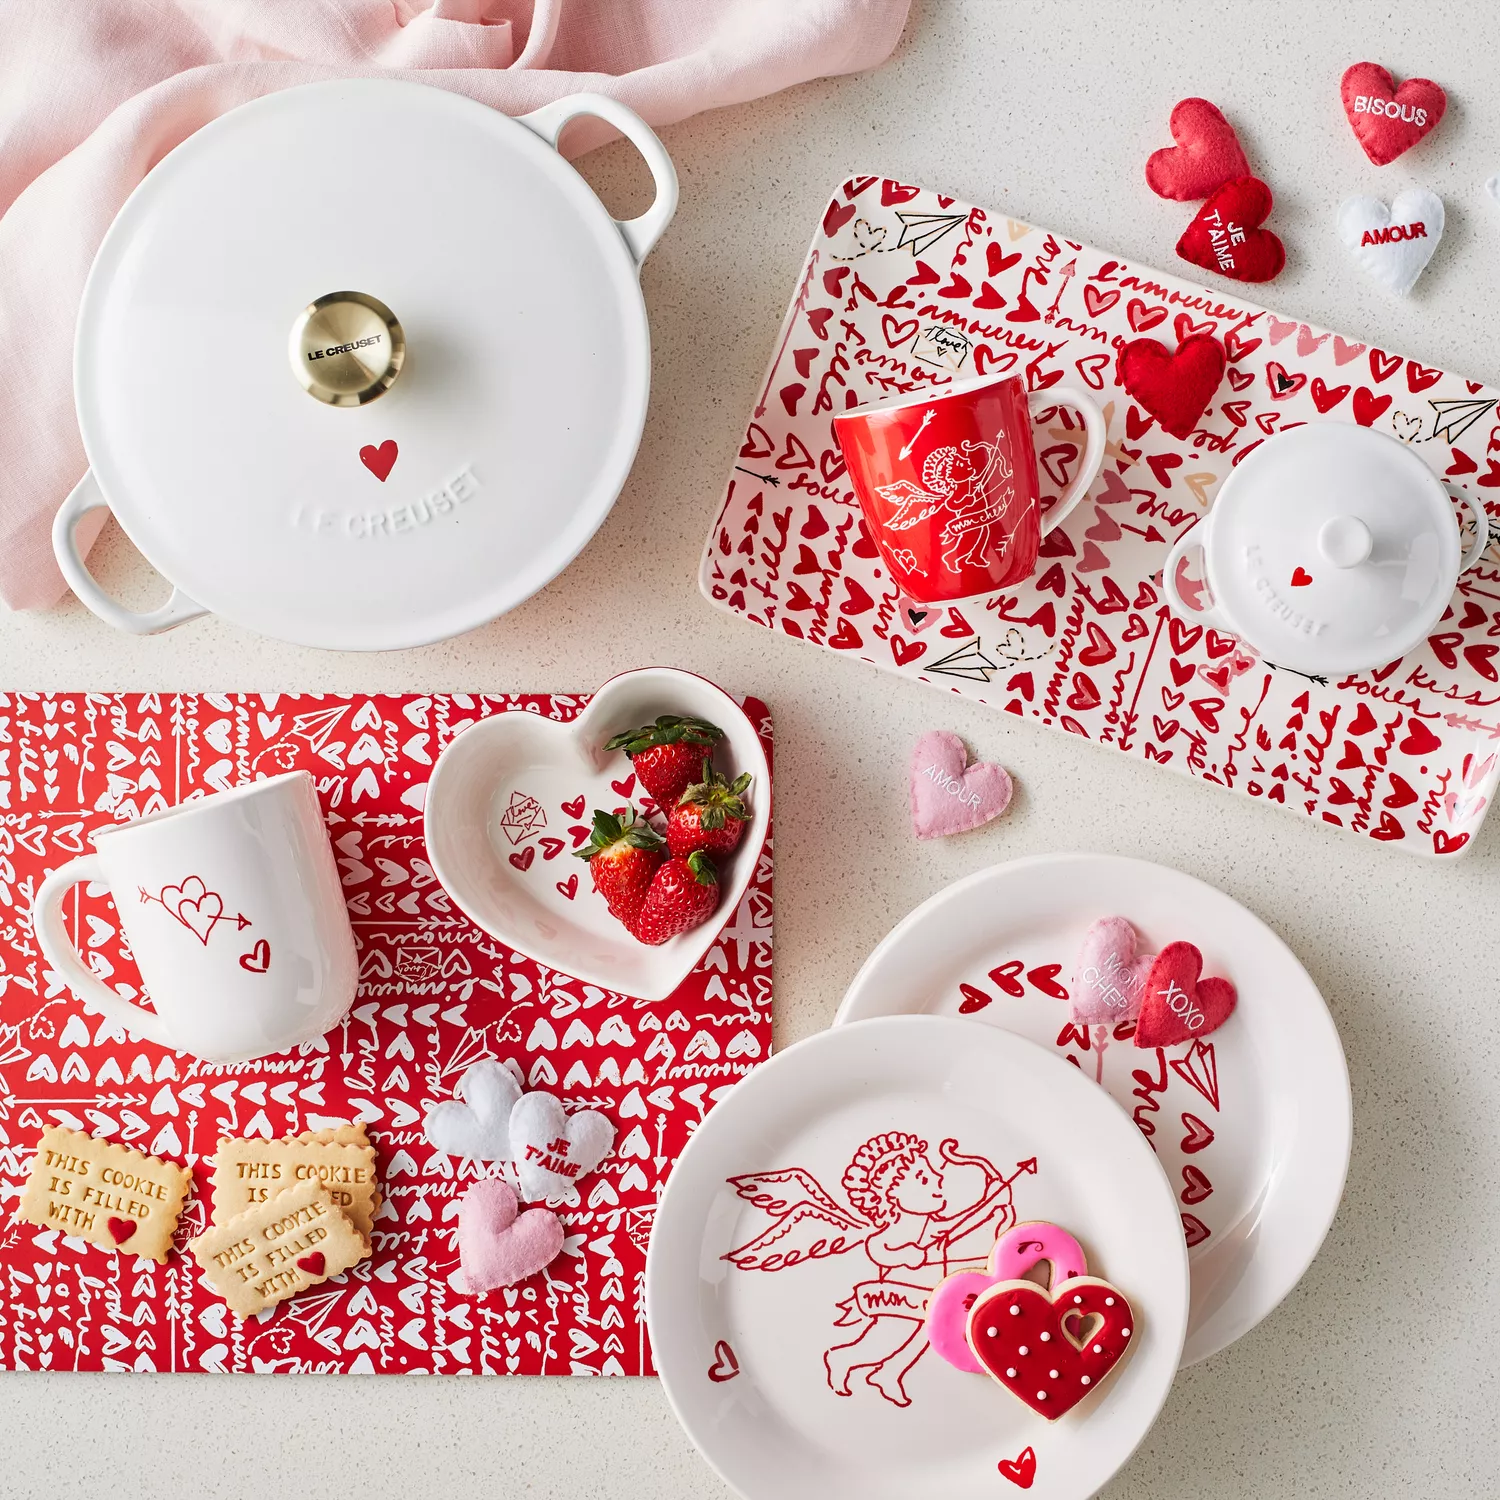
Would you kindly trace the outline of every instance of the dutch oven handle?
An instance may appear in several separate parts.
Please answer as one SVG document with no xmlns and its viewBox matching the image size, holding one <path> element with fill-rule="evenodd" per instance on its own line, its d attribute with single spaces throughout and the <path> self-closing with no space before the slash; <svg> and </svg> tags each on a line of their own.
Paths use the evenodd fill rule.
<svg viewBox="0 0 1500 1500">
<path fill-rule="evenodd" d="M 595 93 L 580 93 L 560 99 L 516 119 L 556 149 L 562 129 L 573 118 L 592 115 L 613 126 L 635 146 L 651 171 L 657 192 L 651 206 L 637 218 L 615 221 L 637 266 L 646 258 L 675 213 L 678 201 L 678 180 L 672 161 L 658 137 L 635 112 L 613 98 Z"/>
<path fill-rule="evenodd" d="M 78 523 L 89 512 L 101 509 L 108 510 L 108 504 L 90 469 L 55 514 L 52 535 L 54 552 L 63 576 L 74 593 L 93 613 L 110 625 L 135 634 L 148 634 L 160 632 L 210 612 L 174 585 L 171 596 L 163 606 L 146 614 L 130 611 L 103 592 L 90 572 L 76 546 L 75 534 Z"/>
</svg>

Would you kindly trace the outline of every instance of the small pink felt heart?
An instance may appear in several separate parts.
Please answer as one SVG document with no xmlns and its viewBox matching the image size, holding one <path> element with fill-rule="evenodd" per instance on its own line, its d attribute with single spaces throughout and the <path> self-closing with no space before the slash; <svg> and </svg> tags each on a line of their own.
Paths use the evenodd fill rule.
<svg viewBox="0 0 1500 1500">
<path fill-rule="evenodd" d="M 1134 1040 L 1138 1047 L 1153 1049 L 1208 1036 L 1228 1019 L 1238 999 L 1233 984 L 1222 978 L 1200 977 L 1203 963 L 1201 952 L 1191 943 L 1180 941 L 1167 944 L 1155 958 L 1148 976 Z"/>
<path fill-rule="evenodd" d="M 967 753 L 961 738 L 948 731 L 932 731 L 922 736 L 913 750 L 910 773 L 910 797 L 913 828 L 917 838 L 929 839 L 970 830 L 986 823 L 1004 811 L 1012 796 L 1012 782 L 1007 772 L 997 764 L 978 762 L 967 766 Z"/>
<path fill-rule="evenodd" d="M 1139 1014 L 1146 984 L 1154 962 L 1152 955 L 1137 955 L 1138 936 L 1130 922 L 1116 915 L 1096 921 L 1087 932 L 1077 958 L 1071 991 L 1072 1020 L 1085 1025 L 1112 1025 L 1135 1018 Z"/>
<path fill-rule="evenodd" d="M 518 1214 L 518 1197 L 509 1184 L 499 1179 L 488 1179 L 473 1183 L 460 1202 L 458 1244 L 463 1274 L 473 1292 L 511 1286 L 542 1270 L 562 1251 L 565 1230 L 554 1212 L 537 1207 Z"/>
</svg>

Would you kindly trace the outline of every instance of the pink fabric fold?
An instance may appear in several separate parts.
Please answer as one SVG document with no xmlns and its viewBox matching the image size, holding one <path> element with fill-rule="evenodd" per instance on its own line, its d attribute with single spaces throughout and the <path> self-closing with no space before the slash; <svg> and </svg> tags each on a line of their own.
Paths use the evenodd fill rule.
<svg viewBox="0 0 1500 1500">
<path fill-rule="evenodd" d="M 119 206 L 154 163 L 204 123 L 251 98 L 300 83 L 337 76 L 393 76 L 449 88 L 513 115 L 582 89 L 611 94 L 657 127 L 808 80 L 872 68 L 890 55 L 905 22 L 910 0 L 432 0 L 16 0 L 0 3 L 0 347 L 8 351 L 0 367 L 0 597 L 12 608 L 45 608 L 65 592 L 49 542 L 52 516 L 87 467 L 71 403 L 72 342 L 78 302 L 95 250 Z M 599 143 L 606 132 L 582 124 L 567 140 L 571 153 Z"/>
</svg>

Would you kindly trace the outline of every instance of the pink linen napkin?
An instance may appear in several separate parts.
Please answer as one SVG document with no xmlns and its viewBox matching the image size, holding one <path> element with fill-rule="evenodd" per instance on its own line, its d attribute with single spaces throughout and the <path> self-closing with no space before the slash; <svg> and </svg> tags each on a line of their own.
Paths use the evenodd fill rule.
<svg viewBox="0 0 1500 1500">
<path fill-rule="evenodd" d="M 890 54 L 905 22 L 910 0 L 430 0 L 8 0 L 0 5 L 0 346 L 7 354 L 0 366 L 0 598 L 13 609 L 48 607 L 65 591 L 49 542 L 52 516 L 87 466 L 71 402 L 71 354 L 78 302 L 95 250 L 120 205 L 152 165 L 202 124 L 253 97 L 297 84 L 337 76 L 397 76 L 449 88 L 513 115 L 582 89 L 613 95 L 658 126 L 811 79 L 873 68 Z M 567 142 L 575 153 L 598 143 L 608 132 L 588 121 Z"/>
</svg>

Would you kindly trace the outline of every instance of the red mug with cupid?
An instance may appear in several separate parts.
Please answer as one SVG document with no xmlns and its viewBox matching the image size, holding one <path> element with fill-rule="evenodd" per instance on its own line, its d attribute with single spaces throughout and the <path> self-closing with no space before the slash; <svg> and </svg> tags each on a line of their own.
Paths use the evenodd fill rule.
<svg viewBox="0 0 1500 1500">
<path fill-rule="evenodd" d="M 834 429 L 869 529 L 897 587 L 916 603 L 939 604 L 985 595 L 1017 583 L 1034 572 L 1042 536 L 1062 522 L 1083 498 L 1103 464 L 1107 425 L 1096 403 L 1078 389 L 1057 387 L 1028 395 L 1021 376 L 990 377 L 935 388 L 894 402 L 852 409 L 834 417 Z M 1032 428 L 1036 413 L 1062 406 L 1075 408 L 1082 415 L 1085 440 L 1080 469 L 1055 502 L 1043 514 Z"/>
</svg>

